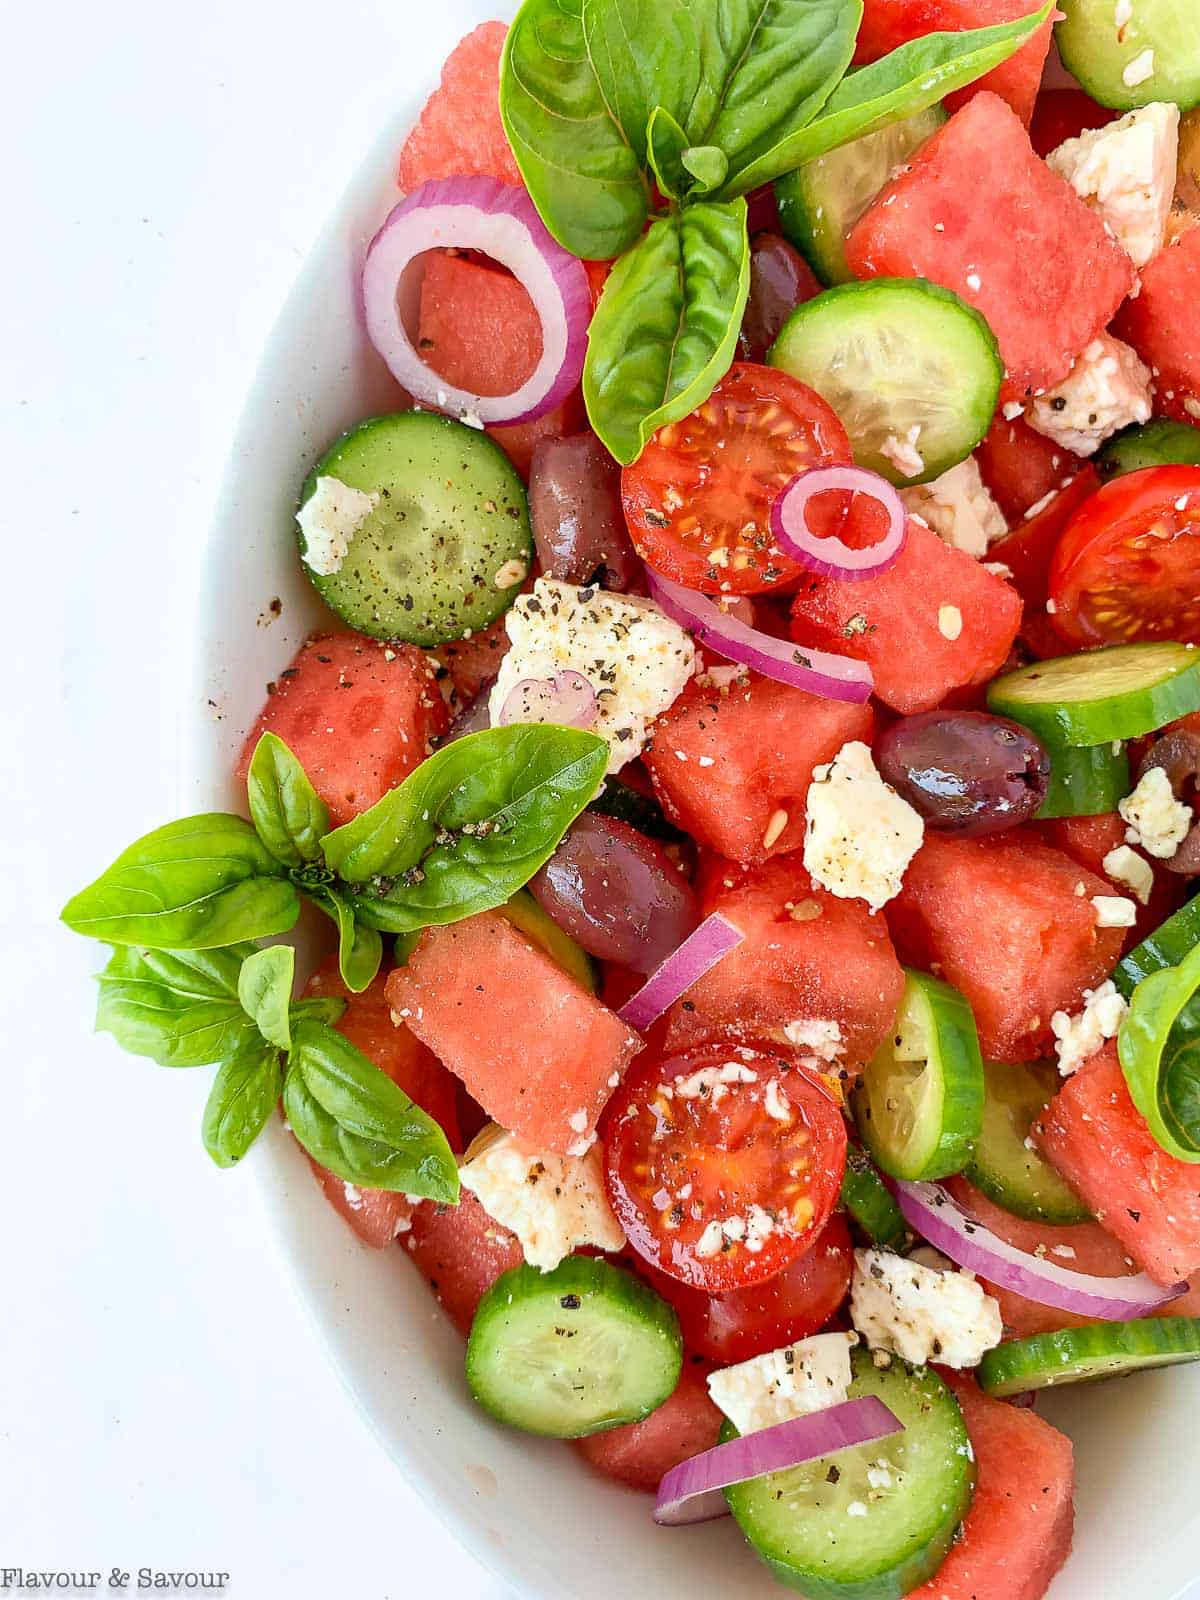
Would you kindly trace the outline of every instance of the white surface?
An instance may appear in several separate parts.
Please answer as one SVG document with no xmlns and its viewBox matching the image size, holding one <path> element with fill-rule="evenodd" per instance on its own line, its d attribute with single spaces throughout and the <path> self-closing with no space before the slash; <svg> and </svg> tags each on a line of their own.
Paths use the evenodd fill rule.
<svg viewBox="0 0 1200 1600">
<path fill-rule="evenodd" d="M 8 11 L 0 130 L 6 155 L 0 403 L 14 467 L 0 502 L 5 570 L 9 580 L 0 928 L 7 979 L 0 1004 L 6 1082 L 0 1126 L 5 1284 L 0 1329 L 0 1565 L 104 1570 L 152 1565 L 230 1571 L 229 1593 L 249 1600 L 402 1597 L 436 1581 L 442 1594 L 492 1599 L 502 1593 L 419 1502 L 349 1403 L 291 1291 L 249 1173 L 218 1174 L 200 1150 L 197 1125 L 208 1073 L 165 1073 L 90 1035 L 92 950 L 53 926 L 58 905 L 122 845 L 175 810 L 173 726 L 189 647 L 180 630 L 232 434 L 264 342 L 303 256 L 418 64 L 426 78 L 470 22 L 502 12 L 476 0 L 437 3 L 216 0 L 199 11 L 134 0 L 98 8 L 71 1 Z"/>
</svg>

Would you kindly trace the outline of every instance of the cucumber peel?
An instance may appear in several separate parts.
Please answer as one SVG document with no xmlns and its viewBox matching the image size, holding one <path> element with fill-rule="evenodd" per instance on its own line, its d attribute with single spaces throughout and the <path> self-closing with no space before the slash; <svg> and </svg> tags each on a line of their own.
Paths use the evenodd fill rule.
<svg viewBox="0 0 1200 1600">
<path fill-rule="evenodd" d="M 988 708 L 1024 724 L 1051 746 L 1093 746 L 1139 737 L 1200 708 L 1200 650 L 1173 641 L 1111 646 L 1034 663 L 995 679 L 988 691 Z"/>
<path fill-rule="evenodd" d="M 1054 1063 L 1016 1064 L 986 1062 L 984 1068 L 986 1090 L 981 1133 L 965 1175 L 969 1182 L 989 1199 L 1017 1217 L 1055 1224 L 1071 1224 L 1091 1220 L 1091 1212 L 1054 1168 L 1029 1145 L 1030 1130 L 1062 1083 Z"/>
<path fill-rule="evenodd" d="M 998 1397 L 1068 1384 L 1097 1381 L 1138 1371 L 1200 1360 L 1200 1319 L 1188 1317 L 1160 1317 L 1073 1328 L 1000 1343 L 985 1354 L 976 1375 L 985 1393 Z"/>
</svg>

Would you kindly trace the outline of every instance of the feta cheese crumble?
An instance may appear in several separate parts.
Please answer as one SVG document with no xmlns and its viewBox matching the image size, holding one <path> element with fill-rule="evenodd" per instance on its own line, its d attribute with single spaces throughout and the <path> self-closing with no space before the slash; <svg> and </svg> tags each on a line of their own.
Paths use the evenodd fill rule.
<svg viewBox="0 0 1200 1600">
<path fill-rule="evenodd" d="M 803 855 L 804 865 L 816 882 L 840 898 L 862 898 L 876 911 L 899 893 L 904 873 L 923 841 L 924 825 L 920 815 L 883 780 L 874 765 L 869 747 L 859 740 L 845 743 L 831 764 L 815 767 L 807 799 L 806 832 Z"/>
<path fill-rule="evenodd" d="M 857 1341 L 854 1334 L 828 1333 L 809 1338 L 710 1374 L 707 1383 L 713 1401 L 742 1435 L 846 1402 L 852 1377 L 850 1349 Z"/>
<path fill-rule="evenodd" d="M 1126 897 L 1097 895 L 1092 897 L 1092 903 L 1096 911 L 1098 928 L 1123 928 L 1135 926 L 1137 913 L 1135 903 Z"/>
<path fill-rule="evenodd" d="M 1133 88 L 1148 80 L 1153 75 L 1155 68 L 1155 51 L 1148 47 L 1128 62 L 1122 72 L 1122 81 L 1128 88 Z"/>
<path fill-rule="evenodd" d="M 839 1023 L 834 1019 L 806 1018 L 790 1021 L 784 1025 L 783 1032 L 788 1042 L 825 1062 L 833 1062 L 844 1050 L 844 1041 Z"/>
<path fill-rule="evenodd" d="M 459 1170 L 461 1185 L 475 1194 L 488 1214 L 520 1240 L 526 1262 L 548 1272 L 580 1246 L 589 1245 L 612 1252 L 624 1248 L 625 1234 L 610 1208 L 605 1194 L 600 1149 L 595 1147 L 579 1158 L 537 1153 L 493 1123 L 474 1140 Z"/>
<path fill-rule="evenodd" d="M 1157 859 L 1169 859 L 1189 832 L 1194 819 L 1191 809 L 1177 798 L 1165 771 L 1161 768 L 1153 767 L 1147 769 L 1131 794 L 1119 803 L 1118 812 L 1127 824 L 1126 841 L 1132 845 L 1139 845 Z"/>
<path fill-rule="evenodd" d="M 902 438 L 890 433 L 880 447 L 880 452 L 898 472 L 908 477 L 917 476 L 925 470 L 925 461 L 916 445 L 922 430 L 921 424 L 913 424 Z"/>
<path fill-rule="evenodd" d="M 323 475 L 318 477 L 314 490 L 295 516 L 304 537 L 303 560 L 310 570 L 321 576 L 331 576 L 340 571 L 354 534 L 379 503 L 379 493 L 361 491 L 332 476 Z"/>
<path fill-rule="evenodd" d="M 924 1261 L 875 1250 L 856 1250 L 852 1284 L 851 1321 L 870 1348 L 898 1356 L 915 1366 L 935 1361 L 958 1370 L 976 1366 L 986 1351 L 1000 1342 L 1003 1330 L 999 1302 L 985 1293 L 973 1275 L 954 1270 L 948 1261 L 931 1251 L 922 1252 Z"/>
<path fill-rule="evenodd" d="M 1174 103 L 1156 102 L 1132 111 L 1115 122 L 1067 140 L 1046 157 L 1048 166 L 1069 182 L 1078 196 L 1095 209 L 1138 268 L 1145 265 L 1163 246 L 1175 188 L 1180 114 Z"/>
<path fill-rule="evenodd" d="M 1094 990 L 1084 990 L 1084 1010 L 1073 1016 L 1064 1011 L 1056 1011 L 1051 1018 L 1059 1069 L 1062 1076 L 1069 1076 L 1100 1050 L 1106 1040 L 1116 1037 L 1128 1011 L 1127 1003 L 1110 978 Z"/>
<path fill-rule="evenodd" d="M 1112 880 L 1130 889 L 1143 906 L 1148 904 L 1153 888 L 1154 874 L 1149 862 L 1126 843 L 1109 851 L 1102 860 L 1103 872 Z"/>
<path fill-rule="evenodd" d="M 538 578 L 531 593 L 519 596 L 505 618 L 511 647 L 502 660 L 489 703 L 494 724 L 513 688 L 525 678 L 545 679 L 565 670 L 575 670 L 587 678 L 596 694 L 598 710 L 593 729 L 611 746 L 607 773 L 615 773 L 639 755 L 647 739 L 647 724 L 672 704 L 695 671 L 695 652 L 691 637 L 650 600 Z"/>
<path fill-rule="evenodd" d="M 1133 349 L 1108 334 L 1101 334 L 1083 350 L 1065 380 L 1032 401 L 1026 416 L 1031 426 L 1063 447 L 1081 456 L 1093 455 L 1110 435 L 1129 425 L 1148 421 L 1151 414 L 1151 373 Z"/>
<path fill-rule="evenodd" d="M 918 516 L 946 543 L 978 559 L 985 555 L 990 544 L 1008 533 L 1007 524 L 999 507 L 983 483 L 978 464 L 973 457 L 968 457 L 929 483 L 900 490 L 901 499 L 909 513 Z"/>
</svg>

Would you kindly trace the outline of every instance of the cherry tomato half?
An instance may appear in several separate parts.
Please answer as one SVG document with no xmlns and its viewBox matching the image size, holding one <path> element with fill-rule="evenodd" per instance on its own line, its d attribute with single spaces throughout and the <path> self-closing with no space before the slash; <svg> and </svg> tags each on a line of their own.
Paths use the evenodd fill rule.
<svg viewBox="0 0 1200 1600">
<path fill-rule="evenodd" d="M 810 1248 L 771 1280 L 721 1294 L 710 1294 L 687 1286 L 644 1264 L 639 1267 L 659 1293 L 670 1302 L 678 1314 L 686 1350 L 721 1365 L 737 1364 L 820 1332 L 837 1312 L 849 1292 L 853 1262 L 852 1246 L 846 1219 L 836 1212 Z"/>
<path fill-rule="evenodd" d="M 1154 640 L 1200 643 L 1200 467 L 1166 466 L 1135 471 L 1102 487 L 1073 515 L 1056 549 L 1050 571 L 1051 614 L 1055 628 L 1067 643 L 1079 646 Z"/>
<path fill-rule="evenodd" d="M 707 593 L 750 594 L 775 590 L 795 581 L 802 569 L 775 546 L 770 527 L 770 507 L 781 490 L 801 471 L 817 466 L 851 463 L 849 440 L 835 413 L 817 393 L 781 371 L 751 363 L 735 363 L 700 409 L 654 434 L 637 462 L 622 472 L 622 494 L 626 518 L 636 550 L 651 567 L 684 586 Z"/>
<path fill-rule="evenodd" d="M 712 1043 L 678 1056 L 645 1056 L 615 1092 L 604 1115 L 605 1179 L 610 1203 L 634 1251 L 669 1275 L 697 1289 L 720 1293 L 762 1282 L 778 1274 L 811 1246 L 833 1210 L 844 1173 L 847 1138 L 842 1112 L 810 1075 L 767 1047 L 750 1048 Z"/>
</svg>

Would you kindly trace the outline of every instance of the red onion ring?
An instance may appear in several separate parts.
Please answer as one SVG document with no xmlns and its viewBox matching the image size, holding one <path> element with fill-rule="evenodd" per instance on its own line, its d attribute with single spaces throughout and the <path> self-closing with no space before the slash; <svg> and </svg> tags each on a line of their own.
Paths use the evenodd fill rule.
<svg viewBox="0 0 1200 1600">
<path fill-rule="evenodd" d="M 857 580 L 876 576 L 891 567 L 899 557 L 906 538 L 907 520 L 905 509 L 896 489 L 882 477 L 864 468 L 852 466 L 829 466 L 810 469 L 794 477 L 771 505 L 771 526 L 778 548 L 812 572 L 842 580 Z M 835 535 L 817 537 L 807 519 L 808 504 L 815 495 L 837 490 L 867 497 L 883 505 L 889 522 L 883 538 L 866 548 L 852 548 Z"/>
<path fill-rule="evenodd" d="M 456 177 L 424 183 L 394 207 L 369 246 L 361 277 L 367 333 L 399 384 L 419 402 L 462 415 L 471 414 L 485 424 L 530 422 L 555 408 L 579 385 L 592 306 L 584 264 L 561 247 L 548 233 L 524 189 L 484 177 Z M 423 361 L 405 329 L 400 303 L 401 282 L 409 265 L 425 251 L 449 247 L 478 249 L 509 268 L 530 296 L 542 326 L 543 350 L 535 371 L 515 392 L 501 396 L 477 395 L 448 384 Z"/>
<path fill-rule="evenodd" d="M 1003 1241 L 968 1215 L 942 1186 L 927 1182 L 895 1181 L 894 1186 L 900 1209 L 911 1226 L 959 1267 L 1030 1300 L 1068 1312 L 1111 1321 L 1126 1321 L 1141 1317 L 1187 1292 L 1186 1283 L 1165 1289 L 1143 1274 L 1114 1278 L 1083 1274 L 1021 1250 Z"/>
<path fill-rule="evenodd" d="M 653 1517 L 657 1524 L 670 1526 L 695 1523 L 726 1515 L 729 1509 L 722 1491 L 725 1487 L 888 1437 L 904 1429 L 892 1411 L 880 1399 L 869 1395 L 791 1419 L 732 1440 L 694 1456 L 668 1471 L 659 1483 Z"/>
<path fill-rule="evenodd" d="M 587 676 L 569 668 L 549 679 L 530 678 L 521 680 L 513 686 L 500 710 L 496 725 L 501 727 L 516 723 L 551 723 L 562 726 L 589 729 L 594 723 L 598 713 L 597 696 Z"/>
<path fill-rule="evenodd" d="M 727 658 L 747 666 L 768 677 L 826 698 L 863 704 L 869 698 L 874 684 L 870 667 L 863 661 L 793 644 L 762 632 L 725 613 L 708 597 L 686 589 L 646 567 L 651 596 L 671 618 L 694 633 L 698 641 Z"/>
<path fill-rule="evenodd" d="M 722 959 L 744 941 L 744 934 L 718 913 L 712 913 L 658 966 L 645 983 L 618 1012 L 620 1020 L 640 1032 L 648 1027 Z"/>
</svg>

